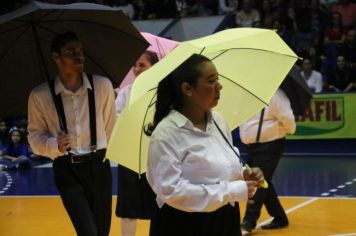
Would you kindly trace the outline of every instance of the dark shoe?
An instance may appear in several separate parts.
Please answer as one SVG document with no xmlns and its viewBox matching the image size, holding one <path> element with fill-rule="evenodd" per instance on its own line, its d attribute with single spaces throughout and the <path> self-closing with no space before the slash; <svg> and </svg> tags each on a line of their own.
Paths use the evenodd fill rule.
<svg viewBox="0 0 356 236">
<path fill-rule="evenodd" d="M 272 229 L 276 229 L 283 228 L 288 226 L 288 223 L 272 222 L 270 224 L 264 225 L 260 227 L 265 230 Z"/>
<path fill-rule="evenodd" d="M 244 220 L 241 225 L 241 229 L 247 233 L 251 233 L 252 231 L 255 227 L 249 222 Z"/>
</svg>

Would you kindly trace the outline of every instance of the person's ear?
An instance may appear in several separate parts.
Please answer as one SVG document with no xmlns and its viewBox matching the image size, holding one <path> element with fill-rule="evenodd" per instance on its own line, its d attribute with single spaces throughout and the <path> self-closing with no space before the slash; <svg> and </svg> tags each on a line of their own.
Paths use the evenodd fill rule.
<svg viewBox="0 0 356 236">
<path fill-rule="evenodd" d="M 185 82 L 183 84 L 182 82 L 181 88 L 183 95 L 189 97 L 192 95 L 192 87 L 189 83 Z"/>
</svg>

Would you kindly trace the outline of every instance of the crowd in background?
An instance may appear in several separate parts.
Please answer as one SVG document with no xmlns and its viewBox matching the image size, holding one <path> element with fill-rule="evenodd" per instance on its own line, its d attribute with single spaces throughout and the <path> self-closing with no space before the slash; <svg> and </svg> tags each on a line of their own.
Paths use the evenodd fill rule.
<svg viewBox="0 0 356 236">
<path fill-rule="evenodd" d="M 0 170 L 11 170 L 30 169 L 33 165 L 42 164 L 48 162 L 47 158 L 35 155 L 32 152 L 27 139 L 27 117 L 18 117 L 14 116 L 5 118 L 0 117 Z"/>
</svg>

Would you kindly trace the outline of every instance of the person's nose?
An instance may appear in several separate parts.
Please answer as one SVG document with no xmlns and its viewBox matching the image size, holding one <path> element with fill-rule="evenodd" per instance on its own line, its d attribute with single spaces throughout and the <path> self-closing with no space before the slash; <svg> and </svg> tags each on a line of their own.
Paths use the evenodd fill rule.
<svg viewBox="0 0 356 236">
<path fill-rule="evenodd" d="M 217 91 L 220 91 L 223 87 L 219 81 L 217 83 Z"/>
</svg>

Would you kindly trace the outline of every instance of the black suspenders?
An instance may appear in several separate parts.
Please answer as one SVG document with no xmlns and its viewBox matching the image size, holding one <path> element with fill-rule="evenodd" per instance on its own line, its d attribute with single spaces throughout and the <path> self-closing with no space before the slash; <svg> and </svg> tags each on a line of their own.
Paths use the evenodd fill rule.
<svg viewBox="0 0 356 236">
<path fill-rule="evenodd" d="M 91 145 L 91 149 L 94 153 L 96 150 L 97 142 L 96 135 L 97 137 L 96 128 L 96 113 L 95 102 L 94 87 L 93 78 L 91 74 L 87 74 L 88 78 L 91 85 L 92 89 L 88 89 L 88 99 L 89 109 L 90 127 Z M 61 94 L 56 95 L 55 92 L 54 84 L 54 80 L 50 80 L 49 82 L 48 80 L 50 90 L 52 95 L 53 101 L 55 105 L 58 116 L 59 121 L 60 129 L 67 134 L 68 132 L 67 128 L 66 121 L 63 104 Z"/>
<path fill-rule="evenodd" d="M 258 143 L 260 139 L 261 130 L 263 122 L 264 112 L 265 112 L 265 108 L 264 107 L 261 111 L 261 113 L 259 122 L 258 131 L 257 129 L 256 143 Z"/>
</svg>

